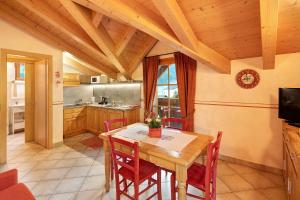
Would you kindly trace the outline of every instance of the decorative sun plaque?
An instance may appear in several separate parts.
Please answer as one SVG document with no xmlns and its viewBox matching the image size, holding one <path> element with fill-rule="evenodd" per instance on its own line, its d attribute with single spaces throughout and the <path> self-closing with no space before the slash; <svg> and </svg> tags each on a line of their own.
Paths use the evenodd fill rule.
<svg viewBox="0 0 300 200">
<path fill-rule="evenodd" d="M 249 89 L 253 88 L 257 86 L 260 80 L 260 76 L 259 75 L 255 70 L 249 69 L 245 69 L 241 71 L 236 75 L 236 81 L 239 86 L 245 89 Z"/>
</svg>

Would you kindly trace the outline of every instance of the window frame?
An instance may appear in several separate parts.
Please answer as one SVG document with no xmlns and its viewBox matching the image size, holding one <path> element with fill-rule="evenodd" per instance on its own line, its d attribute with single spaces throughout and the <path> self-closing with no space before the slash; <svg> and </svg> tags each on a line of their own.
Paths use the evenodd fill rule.
<svg viewBox="0 0 300 200">
<path fill-rule="evenodd" d="M 160 60 L 159 67 L 164 66 L 169 66 L 167 67 L 168 73 L 168 83 L 166 84 L 159 84 L 157 81 L 156 87 L 157 87 L 156 91 L 156 95 L 157 105 L 154 105 L 154 107 L 156 107 L 159 114 L 159 108 L 166 107 L 164 106 L 159 106 L 159 102 L 158 89 L 159 86 L 167 86 L 168 88 L 168 97 L 166 97 L 168 100 L 167 113 L 169 115 L 165 117 L 171 117 L 171 109 L 173 108 L 180 109 L 180 105 L 178 106 L 171 106 L 171 100 L 174 99 L 179 101 L 179 95 L 178 98 L 172 98 L 170 95 L 170 87 L 173 86 L 177 86 L 177 90 L 178 90 L 177 73 L 176 76 L 176 84 L 172 83 L 170 83 L 170 66 L 174 64 L 175 66 L 175 71 L 176 69 L 175 59 L 172 56 L 171 58 L 167 58 L 163 59 Z M 166 116 L 162 116 L 160 117 L 164 117 Z"/>
</svg>

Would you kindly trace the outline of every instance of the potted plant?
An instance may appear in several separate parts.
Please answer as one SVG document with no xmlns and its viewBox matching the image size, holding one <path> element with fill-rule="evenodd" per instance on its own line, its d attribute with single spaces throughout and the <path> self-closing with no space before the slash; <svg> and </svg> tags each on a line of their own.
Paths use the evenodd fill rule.
<svg viewBox="0 0 300 200">
<path fill-rule="evenodd" d="M 146 120 L 147 123 L 149 127 L 149 137 L 151 137 L 160 138 L 161 136 L 161 121 L 160 116 L 155 114 L 156 113 L 151 113 Z"/>
</svg>

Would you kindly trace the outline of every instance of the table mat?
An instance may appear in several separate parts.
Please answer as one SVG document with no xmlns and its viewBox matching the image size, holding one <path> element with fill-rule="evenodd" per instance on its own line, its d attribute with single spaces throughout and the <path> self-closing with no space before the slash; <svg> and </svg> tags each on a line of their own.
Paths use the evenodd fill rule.
<svg viewBox="0 0 300 200">
<path fill-rule="evenodd" d="M 122 137 L 130 139 L 136 141 L 142 141 L 142 142 L 158 146 L 167 150 L 172 151 L 180 152 L 191 142 L 197 137 L 193 135 L 183 134 L 180 130 L 166 129 L 162 129 L 162 137 L 160 138 L 152 138 L 148 136 L 149 129 L 148 126 L 141 124 L 136 124 L 133 126 L 129 126 L 125 129 L 123 129 L 115 134 L 116 137 Z"/>
</svg>

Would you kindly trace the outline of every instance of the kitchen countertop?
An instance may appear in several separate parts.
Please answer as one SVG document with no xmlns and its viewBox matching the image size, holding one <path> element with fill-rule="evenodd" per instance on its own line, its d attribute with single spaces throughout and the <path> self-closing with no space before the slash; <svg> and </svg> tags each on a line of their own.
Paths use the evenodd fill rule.
<svg viewBox="0 0 300 200">
<path fill-rule="evenodd" d="M 94 107 L 110 109 L 117 110 L 126 111 L 135 109 L 141 107 L 139 106 L 133 105 L 129 105 L 115 106 L 109 105 L 93 104 L 82 104 L 78 105 L 74 104 L 66 104 L 65 103 L 64 108 L 70 108 L 87 107 Z"/>
</svg>

